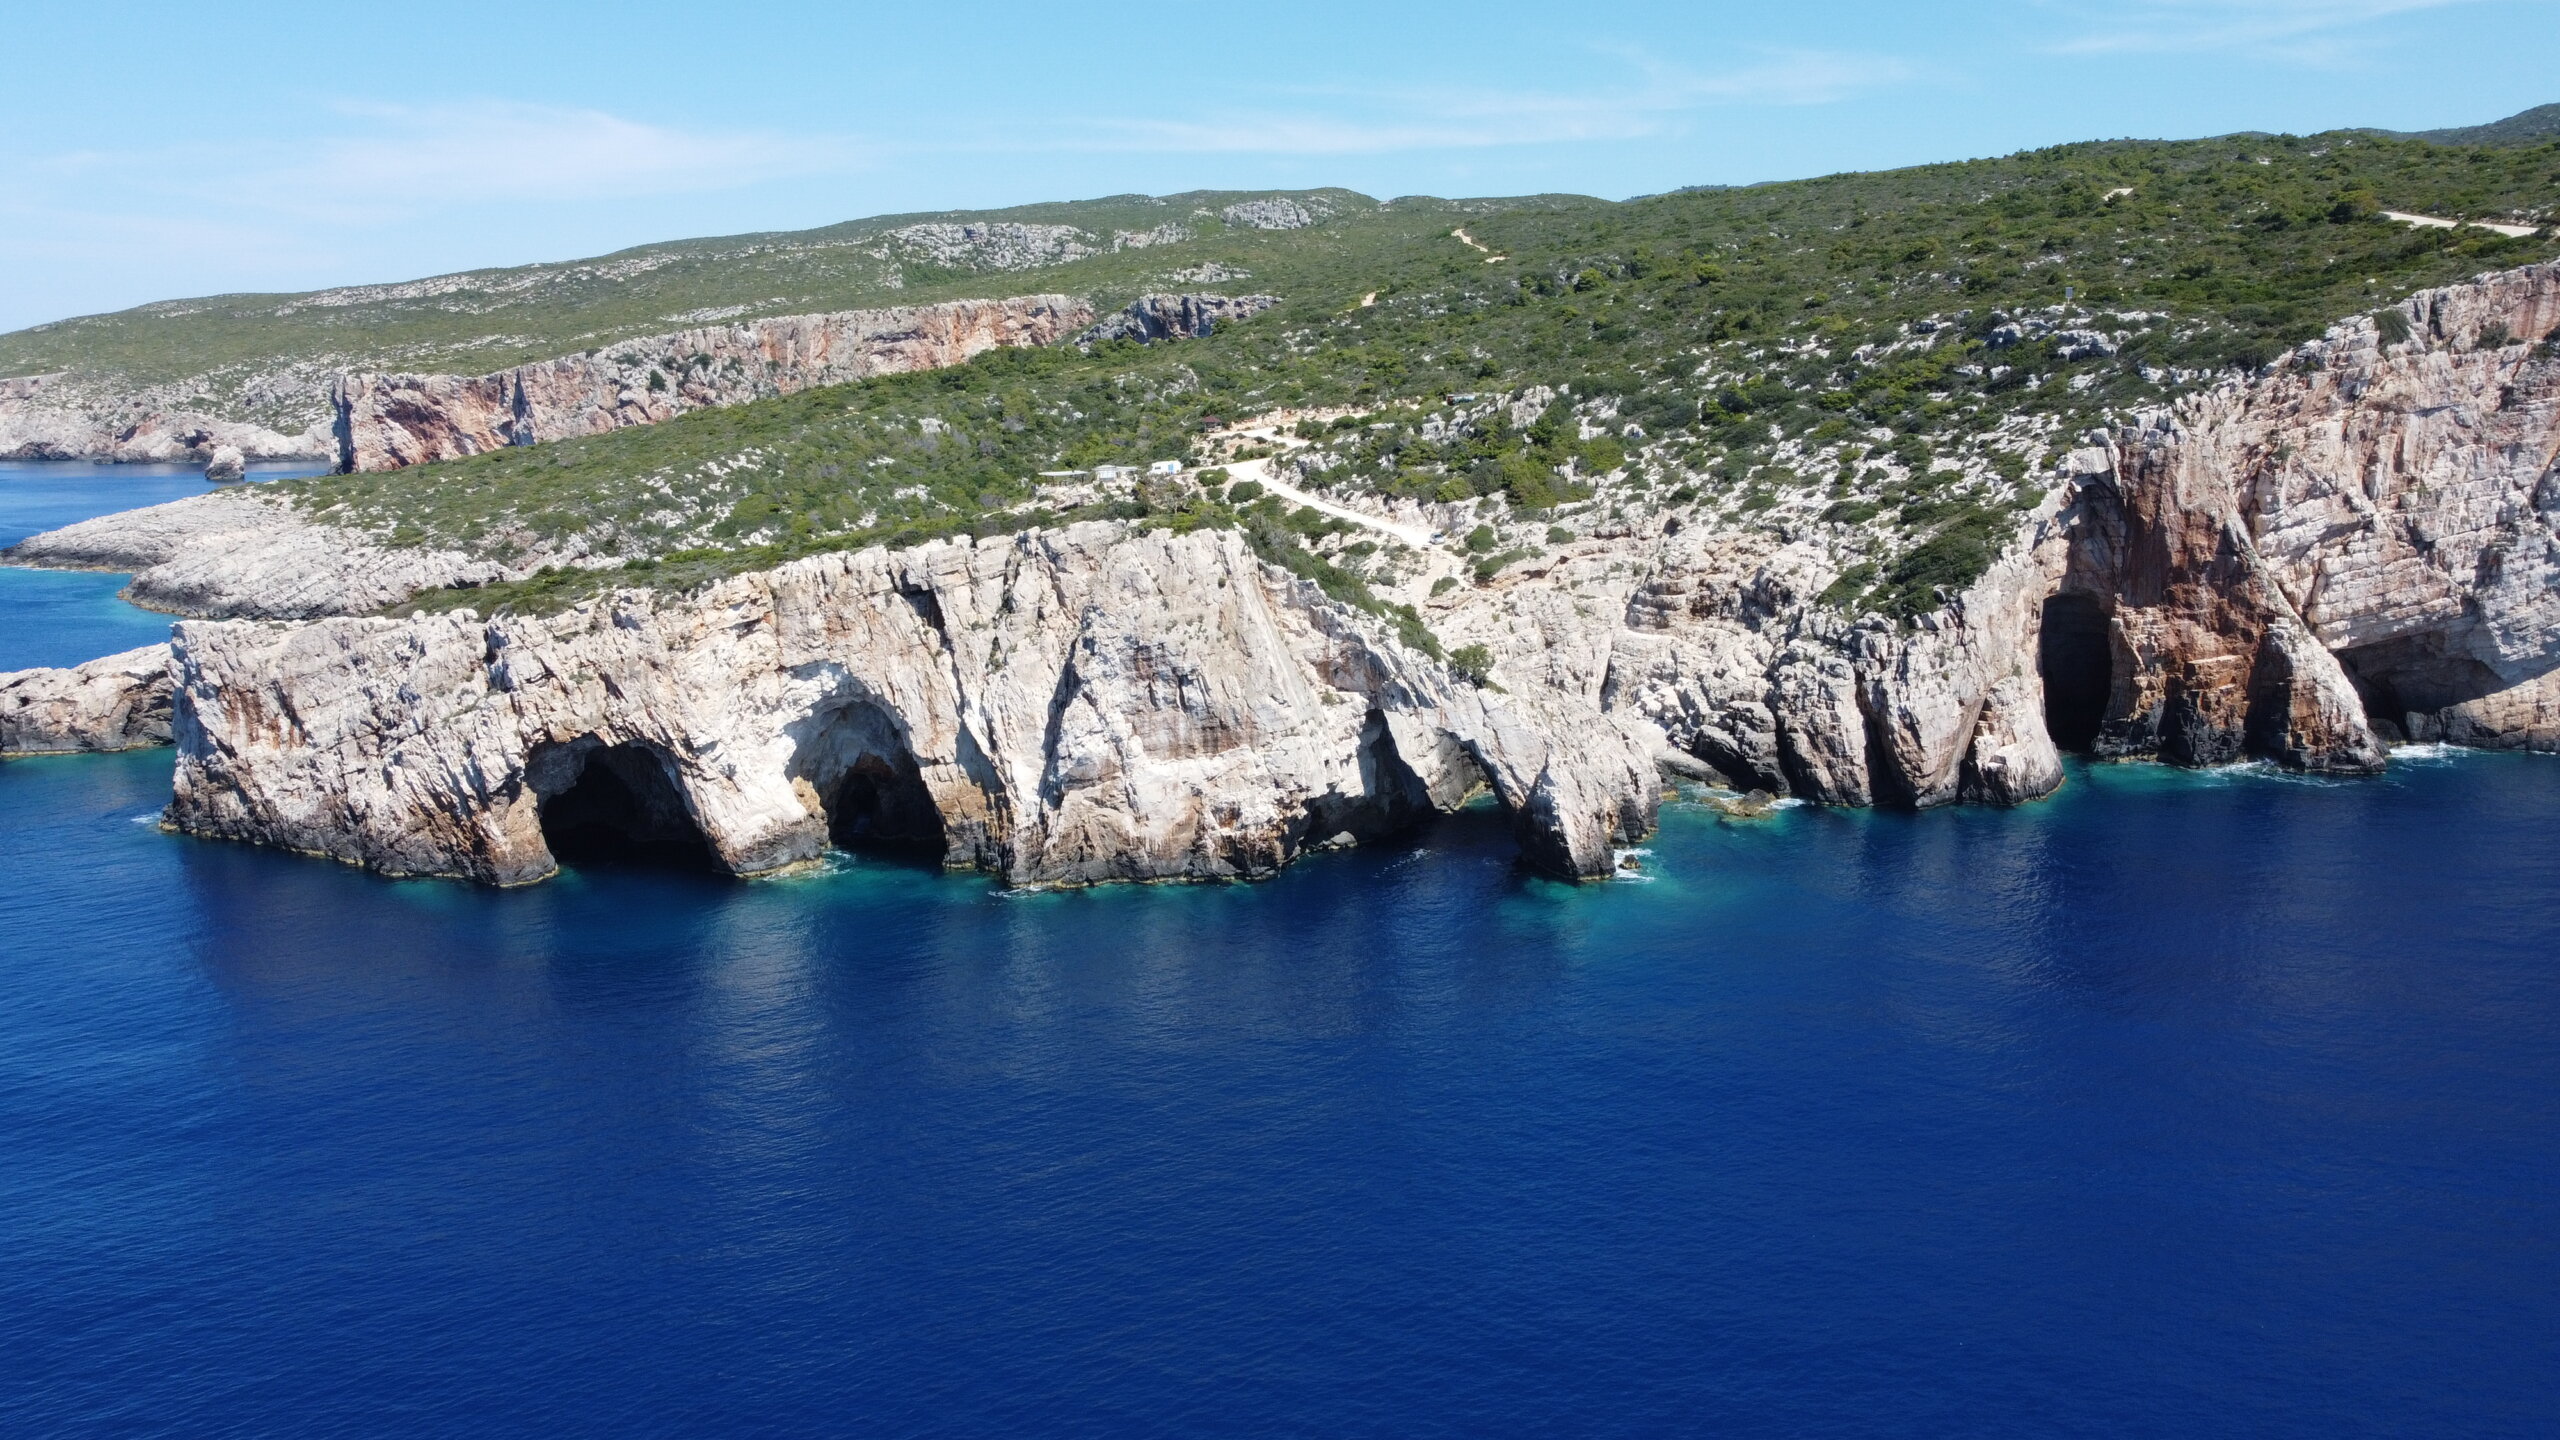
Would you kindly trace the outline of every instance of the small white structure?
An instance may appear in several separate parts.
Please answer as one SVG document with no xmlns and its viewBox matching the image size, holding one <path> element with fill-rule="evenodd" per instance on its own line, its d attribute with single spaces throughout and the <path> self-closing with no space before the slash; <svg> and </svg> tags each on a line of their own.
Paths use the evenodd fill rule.
<svg viewBox="0 0 2560 1440">
<path fill-rule="evenodd" d="M 1179 476 L 1185 468 L 1182 462 L 1175 460 L 1160 460 L 1149 464 L 1147 474 L 1153 477 L 1166 477 Z"/>
</svg>

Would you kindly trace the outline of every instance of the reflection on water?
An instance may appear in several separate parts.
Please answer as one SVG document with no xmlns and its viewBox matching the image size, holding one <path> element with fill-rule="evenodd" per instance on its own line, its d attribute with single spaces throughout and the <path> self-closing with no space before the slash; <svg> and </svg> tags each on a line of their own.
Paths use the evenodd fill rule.
<svg viewBox="0 0 2560 1440">
<path fill-rule="evenodd" d="M 860 857 L 790 881 L 599 871 L 513 892 L 405 881 L 132 824 L 167 794 L 165 753 L 0 765 L 0 1430 L 103 1435 L 146 1413 L 227 1429 L 538 1433 L 808 1431 L 1171 1434 L 1238 1431 L 1684 1433 L 1699 1426 L 1792 1433 L 2528 1433 L 2556 1402 L 2549 1254 L 2560 1151 L 2560 874 L 2547 843 L 2560 763 L 2467 756 L 2348 786 L 2084 765 L 2050 804 L 1910 816 L 1801 808 L 1751 822 L 1675 807 L 1637 885 L 1560 886 L 1522 873 L 1498 816 L 1470 812 L 1396 846 L 1318 857 L 1267 883 L 1031 894 Z"/>
</svg>

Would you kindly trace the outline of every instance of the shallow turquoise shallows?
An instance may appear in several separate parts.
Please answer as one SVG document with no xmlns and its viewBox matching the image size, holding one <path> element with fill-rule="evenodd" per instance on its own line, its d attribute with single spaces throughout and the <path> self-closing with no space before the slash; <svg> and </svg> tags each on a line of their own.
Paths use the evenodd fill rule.
<svg viewBox="0 0 2560 1440">
<path fill-rule="evenodd" d="M 2547 1436 L 2560 1387 L 2560 760 L 2418 753 L 2371 782 L 2083 766 L 2048 804 L 1911 815 L 1793 809 L 1759 823 L 1674 806 L 1638 880 L 1574 888 L 1522 874 L 1497 816 L 1471 811 L 1401 844 L 1314 858 L 1266 884 L 1031 895 L 868 858 L 764 883 L 609 868 L 510 893 L 374 878 L 323 861 L 160 833 L 171 757 L 150 752 L 0 764 L 0 1434 L 1387 1436 Z"/>
</svg>

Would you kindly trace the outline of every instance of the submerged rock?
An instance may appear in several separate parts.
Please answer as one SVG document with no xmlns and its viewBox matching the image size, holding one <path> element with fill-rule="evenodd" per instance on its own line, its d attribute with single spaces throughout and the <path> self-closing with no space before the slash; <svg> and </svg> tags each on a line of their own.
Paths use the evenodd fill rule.
<svg viewBox="0 0 2560 1440">
<path fill-rule="evenodd" d="M 1761 819 L 1776 814 L 1779 808 L 1778 798 L 1763 790 L 1754 790 L 1743 795 L 1709 793 L 1702 797 L 1703 804 L 1728 818 L 1747 819 Z"/>
</svg>

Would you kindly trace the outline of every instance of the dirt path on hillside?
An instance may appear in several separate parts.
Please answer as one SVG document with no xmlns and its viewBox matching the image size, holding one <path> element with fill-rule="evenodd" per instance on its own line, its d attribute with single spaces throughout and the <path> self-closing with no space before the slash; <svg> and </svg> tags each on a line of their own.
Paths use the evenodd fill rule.
<svg viewBox="0 0 2560 1440">
<path fill-rule="evenodd" d="M 2381 212 L 2387 219 L 2421 228 L 2455 229 L 2469 226 L 2486 229 L 2511 238 L 2528 237 L 2538 232 L 2536 227 L 2484 221 L 2465 221 L 2406 212 L 2385 211 Z"/>
</svg>

